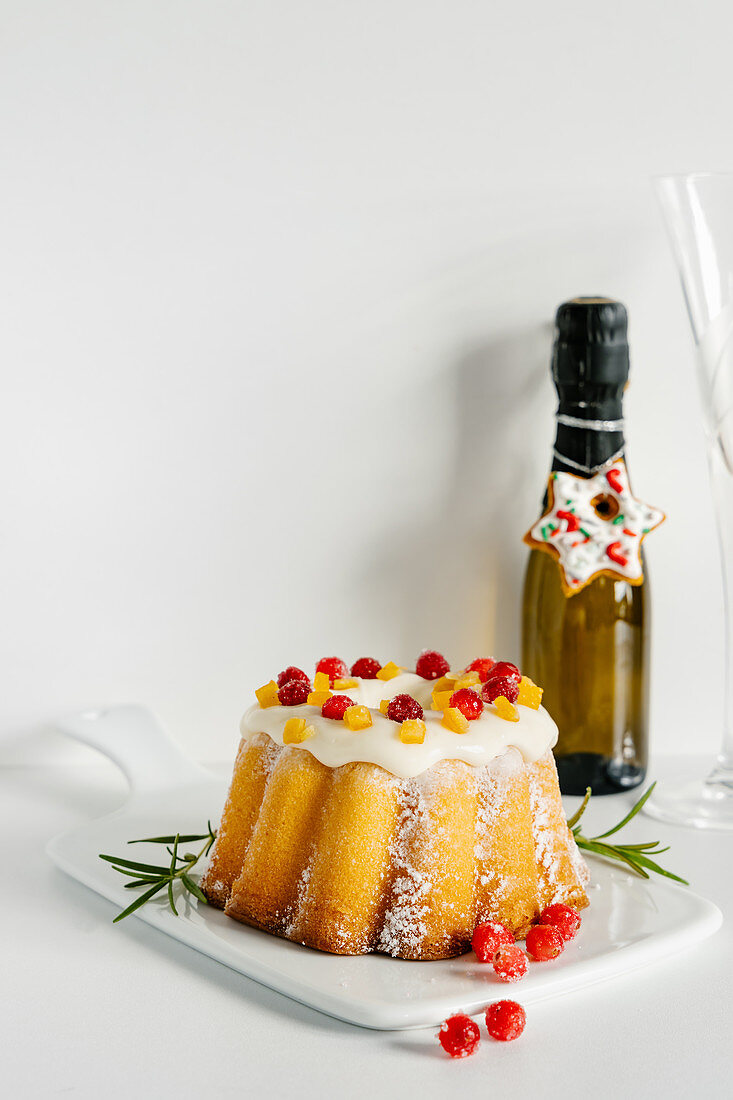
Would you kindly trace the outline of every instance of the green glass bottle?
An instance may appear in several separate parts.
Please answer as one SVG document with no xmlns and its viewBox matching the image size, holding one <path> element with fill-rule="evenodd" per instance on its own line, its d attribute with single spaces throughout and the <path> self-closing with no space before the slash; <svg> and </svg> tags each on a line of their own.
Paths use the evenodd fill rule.
<svg viewBox="0 0 733 1100">
<path fill-rule="evenodd" d="M 562 792 L 582 795 L 589 786 L 595 795 L 637 787 L 645 778 L 648 748 L 649 584 L 645 566 L 642 584 L 601 573 L 569 595 L 557 559 L 548 552 L 534 548 L 530 553 L 524 585 L 522 619 L 522 670 L 544 689 L 543 703 L 560 728 L 555 753 Z M 552 470 L 589 479 L 625 455 L 622 400 L 629 369 L 626 310 L 622 304 L 609 299 L 587 298 L 567 302 L 558 309 L 552 373 L 559 399 L 558 420 Z M 600 498 L 595 506 L 600 518 L 608 503 Z"/>
</svg>

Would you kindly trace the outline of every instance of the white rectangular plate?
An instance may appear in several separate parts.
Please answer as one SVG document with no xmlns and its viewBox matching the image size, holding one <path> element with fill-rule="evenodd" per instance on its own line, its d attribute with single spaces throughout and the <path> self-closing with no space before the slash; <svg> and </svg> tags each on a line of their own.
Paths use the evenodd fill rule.
<svg viewBox="0 0 733 1100">
<path fill-rule="evenodd" d="M 437 1025 L 454 1011 L 477 1012 L 491 1000 L 508 995 L 526 1005 L 637 969 L 696 942 L 718 930 L 722 913 L 710 902 L 666 880 L 647 881 L 593 859 L 590 909 L 584 912 L 581 932 L 557 961 L 533 965 L 519 984 L 507 986 L 496 979 L 490 967 L 476 963 L 473 953 L 457 959 L 432 962 L 412 962 L 376 955 L 349 957 L 317 952 L 235 922 L 214 908 L 181 897 L 178 918 L 168 908 L 166 896 L 154 899 L 127 919 L 139 919 L 254 980 L 341 1020 L 371 1028 L 400 1029 Z M 207 819 L 217 820 L 226 794 L 226 786 L 185 759 L 147 712 L 130 707 L 77 716 L 60 723 L 61 728 L 112 756 L 129 776 L 133 794 L 119 811 L 55 839 L 47 846 L 50 857 L 64 871 L 122 908 L 132 900 L 122 877 L 98 856 L 102 852 L 160 863 L 160 846 L 125 847 L 130 839 L 179 832 L 205 832 Z"/>
</svg>

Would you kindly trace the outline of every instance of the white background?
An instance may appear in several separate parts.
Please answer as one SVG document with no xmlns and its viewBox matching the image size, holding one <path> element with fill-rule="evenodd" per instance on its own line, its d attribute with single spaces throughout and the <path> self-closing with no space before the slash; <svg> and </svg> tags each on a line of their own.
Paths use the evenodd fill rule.
<svg viewBox="0 0 733 1100">
<path fill-rule="evenodd" d="M 3 759 L 26 761 L 69 751 L 46 730 L 56 714 L 88 706 L 134 700 L 153 706 L 188 750 L 202 758 L 228 757 L 252 689 L 291 662 L 307 666 L 324 653 L 410 661 L 424 645 L 437 645 L 458 663 L 486 651 L 517 658 L 524 529 L 536 518 L 549 459 L 554 405 L 548 370 L 554 309 L 579 293 L 618 296 L 629 306 L 633 383 L 627 399 L 629 454 L 637 492 L 669 513 L 669 522 L 647 542 L 654 600 L 653 737 L 657 750 L 714 750 L 719 740 L 722 660 L 721 590 L 687 318 L 648 176 L 660 172 L 731 167 L 731 5 L 618 0 L 613 4 L 388 0 L 282 2 L 3 0 L 0 46 L 0 479 L 0 651 Z"/>
</svg>

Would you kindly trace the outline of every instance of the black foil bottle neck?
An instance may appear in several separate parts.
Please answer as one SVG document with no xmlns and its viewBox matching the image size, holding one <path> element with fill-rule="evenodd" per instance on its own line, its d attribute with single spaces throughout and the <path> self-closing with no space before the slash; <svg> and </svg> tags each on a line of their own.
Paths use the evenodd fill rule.
<svg viewBox="0 0 733 1100">
<path fill-rule="evenodd" d="M 552 359 L 552 376 L 559 398 L 558 416 L 572 419 L 573 424 L 558 422 L 552 469 L 589 477 L 600 467 L 622 454 L 624 447 L 623 426 L 603 428 L 597 422 L 621 422 L 623 417 L 623 396 L 629 373 L 629 351 L 627 339 L 627 317 L 625 307 L 617 301 L 600 297 L 574 299 L 559 306 L 556 317 L 556 334 Z M 595 427 L 583 428 L 577 421 L 596 421 Z"/>
<path fill-rule="evenodd" d="M 623 453 L 625 442 L 623 427 L 613 429 L 585 428 L 558 422 L 554 447 L 552 470 L 566 472 L 588 477 L 605 463 Z M 617 387 L 601 387 L 589 386 L 558 387 L 559 401 L 558 414 L 580 420 L 617 422 L 623 419 L 623 391 Z M 559 456 L 563 456 L 570 461 L 564 463 Z"/>
<path fill-rule="evenodd" d="M 591 477 L 598 469 L 611 461 L 624 456 L 625 441 L 623 431 L 590 431 L 558 424 L 553 454 L 552 470 L 568 473 L 580 477 Z"/>
</svg>

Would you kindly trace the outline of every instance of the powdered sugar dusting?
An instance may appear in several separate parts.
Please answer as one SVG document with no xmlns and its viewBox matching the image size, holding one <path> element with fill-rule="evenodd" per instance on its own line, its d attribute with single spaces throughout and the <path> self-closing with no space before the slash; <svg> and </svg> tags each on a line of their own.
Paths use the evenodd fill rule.
<svg viewBox="0 0 733 1100">
<path fill-rule="evenodd" d="M 560 864 L 556 853 L 555 834 L 548 805 L 535 769 L 529 768 L 529 791 L 532 822 L 532 833 L 535 844 L 535 852 L 538 865 L 544 872 L 546 881 L 554 893 L 560 885 Z"/>
<path fill-rule="evenodd" d="M 499 920 L 513 886 L 510 876 L 503 872 L 496 858 L 495 838 L 502 830 L 496 828 L 507 816 L 509 794 L 513 791 L 517 775 L 523 766 L 520 754 L 515 750 L 509 750 L 490 765 L 478 770 L 478 792 L 479 796 L 474 853 L 477 861 L 477 893 L 479 900 L 477 911 L 477 920 Z"/>
<path fill-rule="evenodd" d="M 298 881 L 290 920 L 284 929 L 283 934 L 289 938 L 294 938 L 297 934 L 300 923 L 301 915 L 311 876 L 311 863 L 310 859 L 302 871 Z"/>
<path fill-rule="evenodd" d="M 429 878 L 417 870 L 413 861 L 412 852 L 418 842 L 418 835 L 425 830 L 426 807 L 421 784 L 414 780 L 406 780 L 402 785 L 402 799 L 395 834 L 389 850 L 395 873 L 390 900 L 378 941 L 378 949 L 394 956 L 418 954 L 427 932 L 425 918 L 429 909 L 429 897 L 432 884 Z"/>
<path fill-rule="evenodd" d="M 575 840 L 571 832 L 569 830 L 568 845 L 568 852 L 572 867 L 580 882 L 585 886 L 589 884 L 591 876 L 589 868 L 586 862 L 582 856 Z"/>
</svg>

